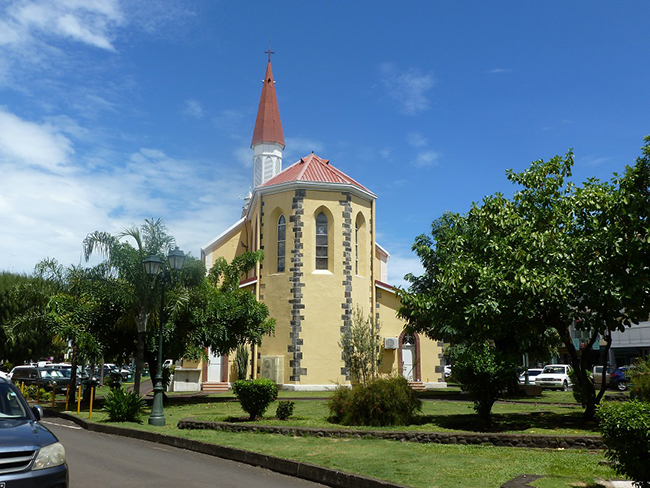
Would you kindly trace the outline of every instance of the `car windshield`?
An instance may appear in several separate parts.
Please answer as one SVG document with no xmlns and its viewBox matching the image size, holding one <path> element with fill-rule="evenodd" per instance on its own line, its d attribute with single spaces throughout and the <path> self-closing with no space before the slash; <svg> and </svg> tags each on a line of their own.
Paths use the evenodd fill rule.
<svg viewBox="0 0 650 488">
<path fill-rule="evenodd" d="M 23 404 L 20 400 L 17 393 L 7 384 L 0 384 L 0 420 L 13 419 L 20 419 L 28 417 L 28 415 Z"/>
<path fill-rule="evenodd" d="M 57 379 L 64 378 L 64 376 L 60 371 L 52 369 L 47 369 L 49 370 L 41 370 L 39 373 L 41 378 L 44 379 Z"/>
<path fill-rule="evenodd" d="M 561 366 L 545 366 L 543 372 L 545 374 L 562 374 L 566 373 L 565 367 Z"/>
</svg>

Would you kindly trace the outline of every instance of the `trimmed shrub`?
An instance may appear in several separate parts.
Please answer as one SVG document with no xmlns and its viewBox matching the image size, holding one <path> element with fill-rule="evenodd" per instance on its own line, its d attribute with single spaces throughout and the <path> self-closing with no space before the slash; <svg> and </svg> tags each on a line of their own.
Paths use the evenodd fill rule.
<svg viewBox="0 0 650 488">
<path fill-rule="evenodd" d="M 277 407 L 276 412 L 276 417 L 280 420 L 286 420 L 293 414 L 295 403 L 291 401 L 280 401 Z"/>
<path fill-rule="evenodd" d="M 108 413 L 108 420 L 114 422 L 134 422 L 141 423 L 140 417 L 145 406 L 145 402 L 143 398 L 135 392 L 126 392 L 120 388 L 115 388 L 110 391 L 104 400 L 104 405 L 103 409 Z"/>
<path fill-rule="evenodd" d="M 51 393 L 47 391 L 43 388 L 36 385 L 26 385 L 24 388 L 24 395 L 25 399 L 29 400 L 36 401 L 40 398 L 40 402 L 43 403 L 50 402 L 52 398 Z M 20 389 L 20 385 L 16 384 L 17 388 Z"/>
<path fill-rule="evenodd" d="M 606 448 L 605 456 L 615 463 L 614 468 L 617 473 L 628 477 L 634 481 L 636 486 L 643 488 L 650 488 L 650 403 L 634 400 L 629 402 L 608 404 L 600 406 L 597 411 L 597 417 L 600 422 L 599 426 Z"/>
<path fill-rule="evenodd" d="M 242 409 L 249 414 L 251 421 L 262 416 L 272 402 L 276 400 L 278 391 L 275 383 L 267 379 L 255 379 L 253 380 L 238 380 L 233 385 L 233 391 L 237 397 Z"/>
<path fill-rule="evenodd" d="M 401 377 L 379 378 L 372 380 L 365 385 L 354 385 L 352 389 L 342 386 L 336 389 L 332 398 L 328 403 L 330 414 L 329 420 L 332 422 L 347 425 L 381 426 L 394 425 L 407 425 L 411 423 L 417 412 L 421 411 L 421 402 L 410 388 L 406 379 Z"/>
</svg>

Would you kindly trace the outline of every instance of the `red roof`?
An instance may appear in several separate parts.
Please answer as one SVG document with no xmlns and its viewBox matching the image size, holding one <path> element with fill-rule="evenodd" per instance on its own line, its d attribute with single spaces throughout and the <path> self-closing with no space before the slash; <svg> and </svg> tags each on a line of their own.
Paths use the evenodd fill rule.
<svg viewBox="0 0 650 488">
<path fill-rule="evenodd" d="M 325 160 L 312 153 L 301 159 L 266 182 L 260 187 L 268 187 L 274 185 L 295 181 L 317 182 L 341 184 L 349 184 L 357 187 L 365 191 L 369 190 L 330 164 L 329 160 Z"/>
<path fill-rule="evenodd" d="M 275 142 L 285 146 L 279 111 L 270 60 L 268 63 L 258 110 L 251 147 L 256 144 L 265 142 L 270 143 Z"/>
</svg>

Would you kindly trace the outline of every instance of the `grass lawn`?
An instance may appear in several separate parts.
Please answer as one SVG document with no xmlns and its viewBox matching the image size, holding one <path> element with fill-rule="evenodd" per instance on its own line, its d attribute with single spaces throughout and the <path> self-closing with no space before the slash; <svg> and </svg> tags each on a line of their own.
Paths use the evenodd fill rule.
<svg viewBox="0 0 650 488">
<path fill-rule="evenodd" d="M 409 443 L 374 439 L 339 439 L 287 436 L 257 433 L 235 433 L 200 430 L 181 430 L 176 428 L 177 422 L 186 417 L 216 421 L 244 421 L 247 417 L 231 393 L 221 393 L 199 398 L 185 398 L 171 394 L 165 408 L 167 426 L 154 428 L 146 423 L 149 411 L 145 412 L 142 424 L 126 423 L 119 425 L 249 450 L 387 480 L 415 487 L 496 487 L 522 474 L 532 474 L 545 476 L 530 485 L 540 488 L 550 488 L 576 486 L 596 487 L 596 479 L 617 479 L 611 467 L 598 464 L 604 457 L 603 451 L 591 452 L 584 450 L 551 450 Z M 521 403 L 497 403 L 493 409 L 495 430 L 500 432 L 572 435 L 597 433 L 595 425 L 581 422 L 582 409 L 574 401 L 570 392 L 545 392 L 543 397 L 531 400 L 527 398 Z M 428 391 L 425 396 L 436 398 L 424 401 L 420 422 L 413 426 L 384 428 L 390 430 L 475 431 L 478 425 L 471 402 L 448 399 L 459 393 L 451 391 L 437 396 Z M 321 399 L 331 396 L 329 392 L 281 392 L 279 399 L 295 398 L 294 416 L 285 423 L 274 418 L 277 402 L 271 405 L 264 418 L 256 423 L 313 427 L 337 427 L 325 421 L 328 415 L 327 402 Z M 105 421 L 106 414 L 95 406 L 92 421 Z M 87 405 L 79 417 L 88 420 Z"/>
<path fill-rule="evenodd" d="M 185 408 L 166 408 L 167 426 L 155 427 L 147 425 L 145 415 L 143 424 L 125 423 L 120 425 L 132 428 L 151 431 L 234 447 L 392 481 L 414 487 L 497 487 L 520 474 L 534 474 L 546 476 L 532 485 L 542 488 L 570 487 L 581 481 L 586 487 L 595 486 L 595 478 L 612 479 L 616 476 L 611 468 L 598 464 L 604 457 L 602 452 L 591 452 L 584 450 L 536 450 L 482 446 L 423 444 L 372 439 L 338 439 L 307 437 L 292 437 L 272 434 L 219 432 L 203 430 L 178 430 L 175 422 L 194 406 Z M 100 421 L 106 415 L 102 412 L 94 412 L 92 421 Z M 81 417 L 87 419 L 88 415 L 86 411 Z M 209 409 L 212 403 L 202 407 Z"/>
<path fill-rule="evenodd" d="M 514 433 L 570 435 L 588 435 L 597 433 L 596 423 L 585 423 L 582 419 L 582 408 L 576 404 L 564 404 L 541 402 L 527 402 L 525 403 L 496 403 L 493 408 L 493 432 Z M 471 402 L 454 400 L 425 400 L 423 404 L 422 413 L 415 424 L 407 426 L 376 428 L 378 427 L 356 427 L 361 430 L 393 430 L 455 432 L 476 432 L 480 425 Z M 203 399 L 203 403 L 182 403 L 172 397 L 165 411 L 176 420 L 187 417 L 193 417 L 199 420 L 237 422 L 246 421 L 248 417 L 232 394 L 219 394 Z M 328 414 L 327 401 L 300 396 L 286 396 L 295 399 L 294 415 L 287 421 L 280 421 L 275 418 L 276 401 L 270 406 L 263 418 L 256 423 L 267 425 L 285 425 L 301 427 L 326 427 L 335 428 L 340 426 L 327 422 Z"/>
</svg>

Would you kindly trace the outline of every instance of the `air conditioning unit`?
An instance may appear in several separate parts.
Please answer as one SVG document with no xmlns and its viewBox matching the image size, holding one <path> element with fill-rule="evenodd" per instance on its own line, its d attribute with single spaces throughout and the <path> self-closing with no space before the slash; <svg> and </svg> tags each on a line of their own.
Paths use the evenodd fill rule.
<svg viewBox="0 0 650 488">
<path fill-rule="evenodd" d="M 396 337 L 387 337 L 385 338 L 384 339 L 384 348 L 388 350 L 389 349 L 398 349 L 399 343 L 398 338 Z"/>
<path fill-rule="evenodd" d="M 283 384 L 284 372 L 284 356 L 261 356 L 260 373 L 262 378 L 270 380 L 277 384 Z"/>
</svg>

